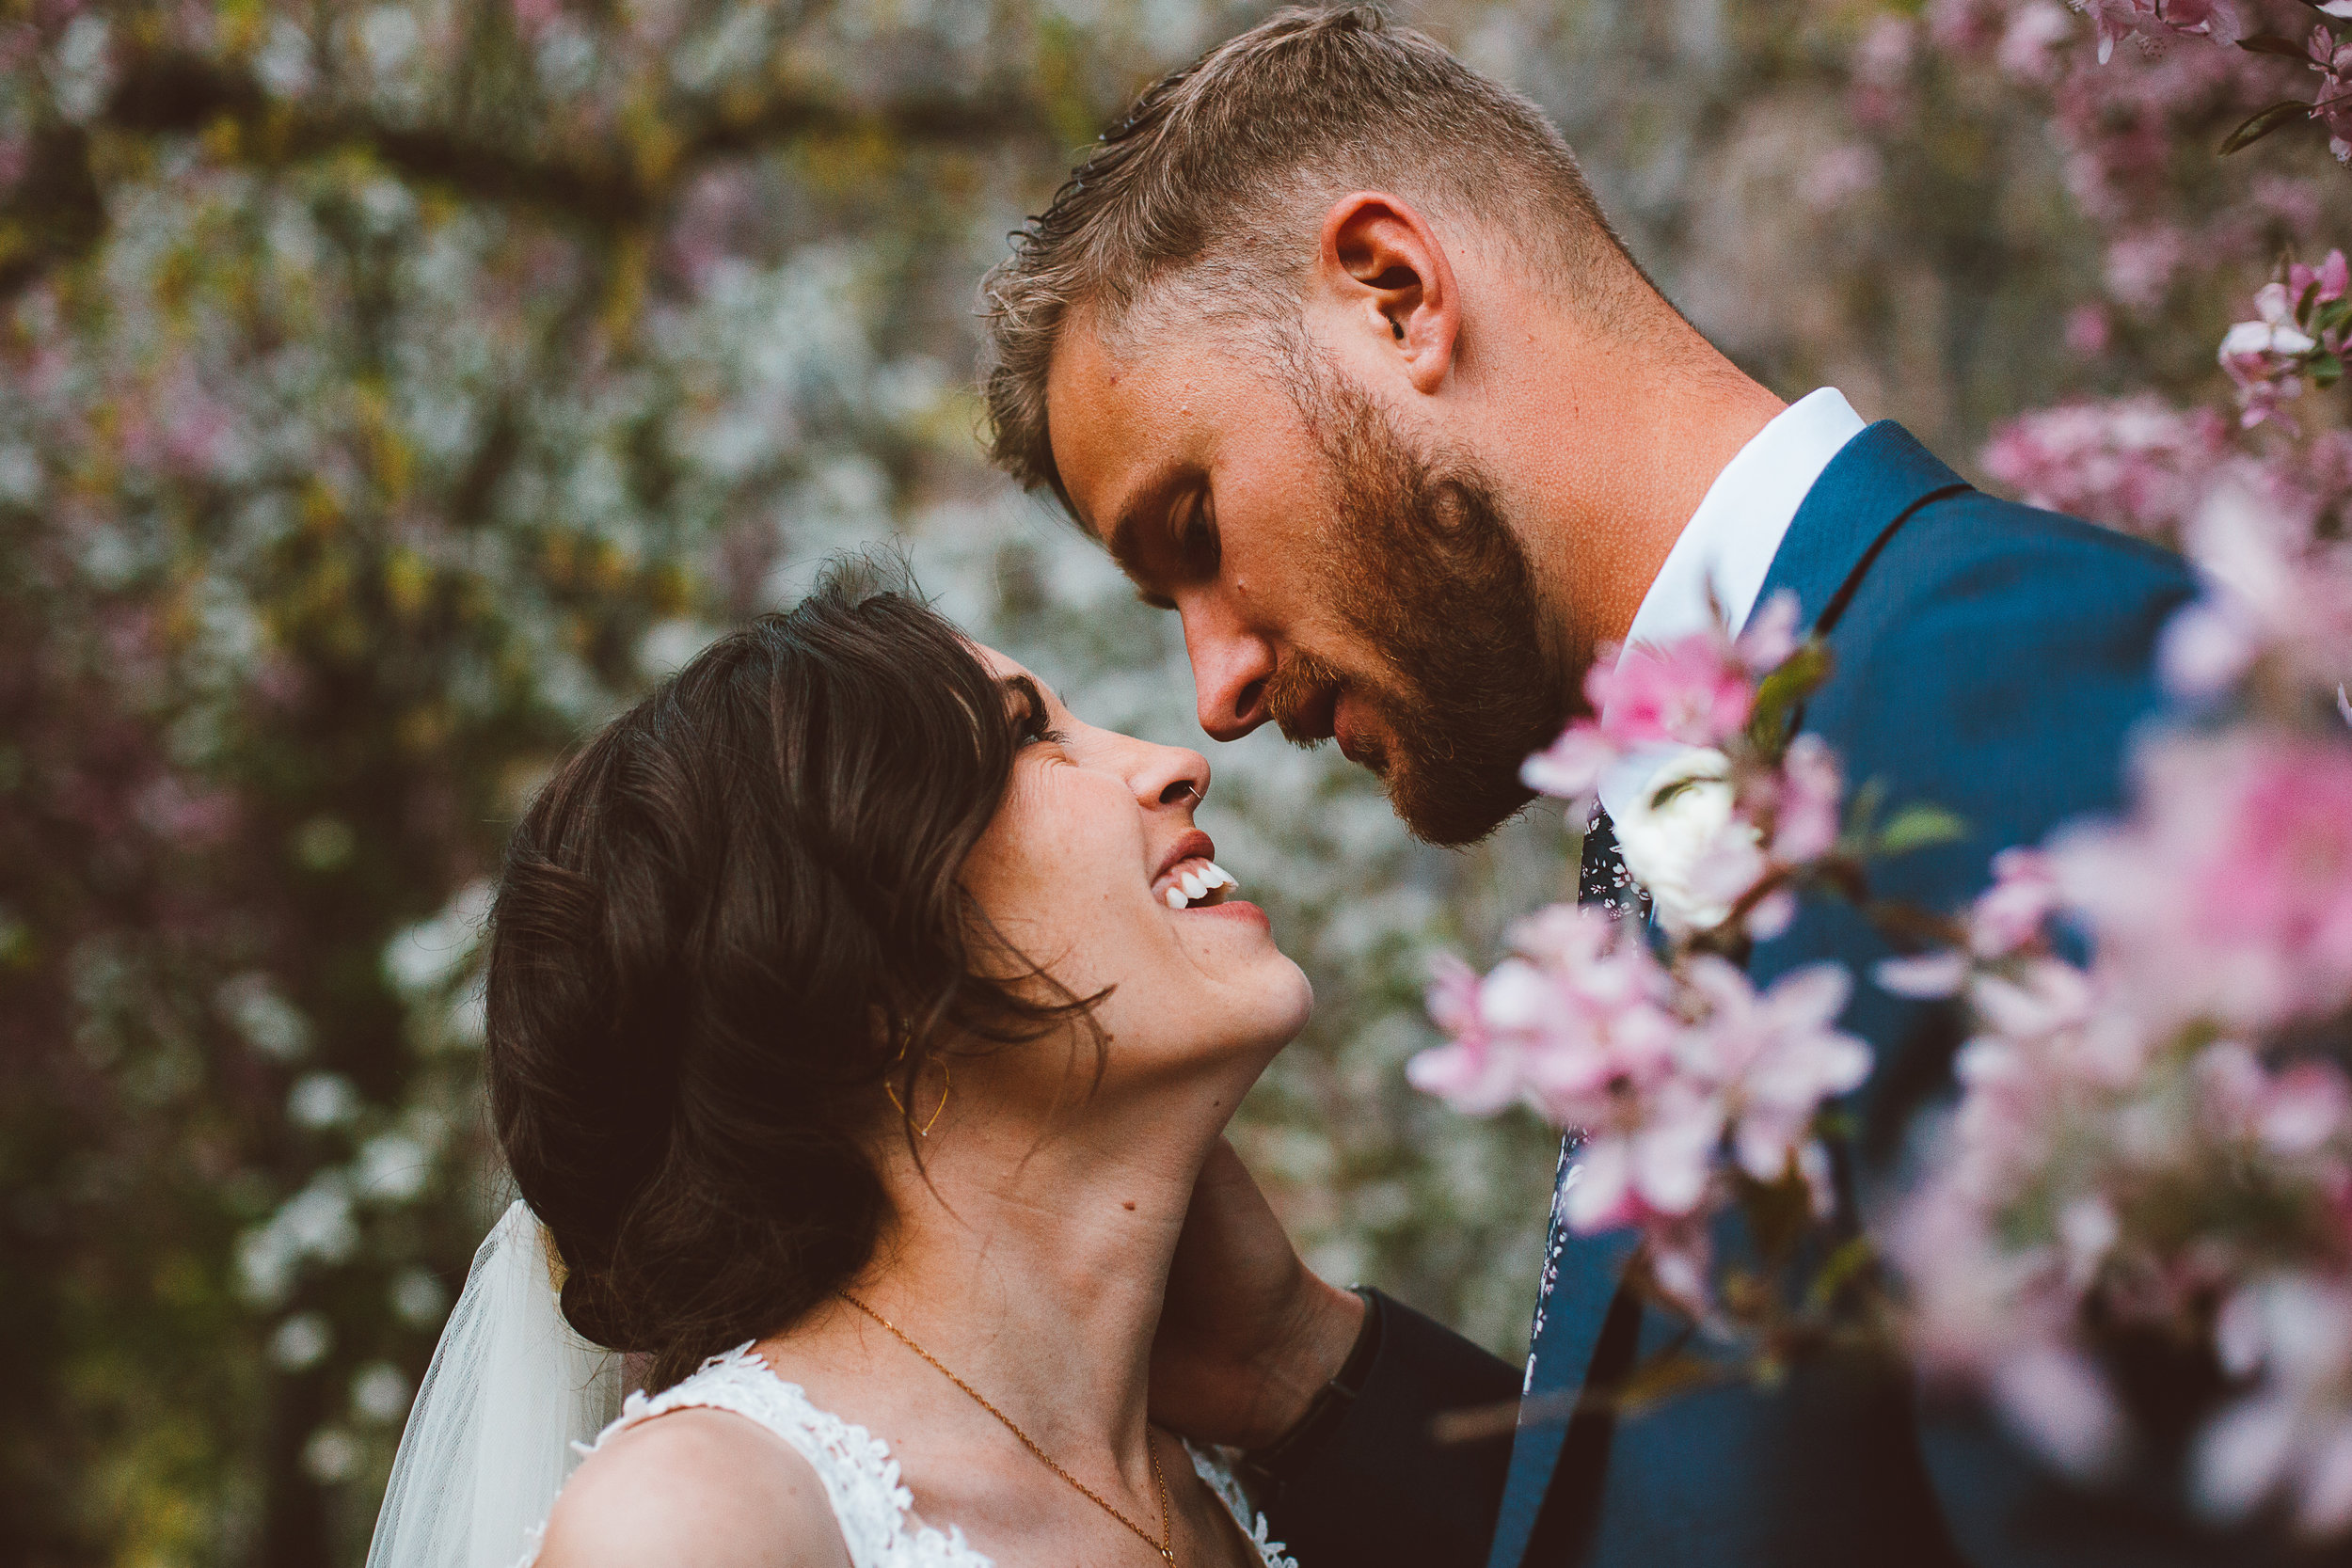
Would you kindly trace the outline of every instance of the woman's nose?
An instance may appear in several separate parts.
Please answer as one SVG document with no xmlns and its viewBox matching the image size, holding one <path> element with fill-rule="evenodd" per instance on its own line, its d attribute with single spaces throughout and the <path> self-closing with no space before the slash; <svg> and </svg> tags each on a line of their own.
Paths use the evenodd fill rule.
<svg viewBox="0 0 2352 1568">
<path fill-rule="evenodd" d="M 1210 784 L 1210 768 L 1204 756 L 1187 748 L 1154 746 L 1153 755 L 1138 781 L 1137 797 L 1146 804 L 1165 807 L 1182 805 L 1198 807 Z"/>
</svg>

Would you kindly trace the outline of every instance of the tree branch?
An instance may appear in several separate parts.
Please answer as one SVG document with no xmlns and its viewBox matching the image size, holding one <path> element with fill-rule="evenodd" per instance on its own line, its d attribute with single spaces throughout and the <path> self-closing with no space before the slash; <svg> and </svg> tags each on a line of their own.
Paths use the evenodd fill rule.
<svg viewBox="0 0 2352 1568">
<path fill-rule="evenodd" d="M 611 145 L 546 149 L 436 127 L 399 127 L 354 107 L 272 100 L 250 74 L 185 54 L 161 53 L 132 58 L 93 127 L 141 136 L 199 134 L 226 122 L 236 127 L 239 156 L 269 166 L 361 149 L 406 178 L 479 200 L 536 210 L 557 219 L 596 228 L 632 228 L 653 219 L 701 166 L 801 137 L 874 133 L 915 144 L 953 147 L 1026 142 L 1051 147 L 1056 141 L 1042 106 L 1026 98 L 920 93 L 865 106 L 787 90 L 737 113 L 718 113 L 699 104 L 683 113 L 676 150 L 655 170 L 644 170 L 630 150 Z M 90 135 L 79 127 L 58 124 L 38 137 L 24 178 L 0 204 L 0 299 L 11 295 L 51 267 L 87 252 L 104 233 L 104 206 L 89 160 Z"/>
</svg>

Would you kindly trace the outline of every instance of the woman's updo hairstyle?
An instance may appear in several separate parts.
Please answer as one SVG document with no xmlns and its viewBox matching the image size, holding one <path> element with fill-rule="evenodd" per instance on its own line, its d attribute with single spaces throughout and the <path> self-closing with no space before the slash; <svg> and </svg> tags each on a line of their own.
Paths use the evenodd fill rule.
<svg viewBox="0 0 2352 1568">
<path fill-rule="evenodd" d="M 958 632 L 887 568 L 857 560 L 835 564 L 802 604 L 724 636 L 567 759 L 538 796 L 515 832 L 491 921 L 486 1074 L 496 1129 L 521 1193 L 551 1234 L 566 1269 L 561 1302 L 568 1322 L 597 1344 L 651 1354 L 655 1386 L 675 1381 L 708 1354 L 787 1326 L 865 1267 L 888 1210 L 868 1141 L 888 1085 L 911 1108 L 915 1080 L 950 1041 L 1031 1039 L 1091 1008 L 994 939 L 958 874 L 1003 799 L 1020 747 L 1043 722 L 1037 691 L 997 681 Z"/>
</svg>

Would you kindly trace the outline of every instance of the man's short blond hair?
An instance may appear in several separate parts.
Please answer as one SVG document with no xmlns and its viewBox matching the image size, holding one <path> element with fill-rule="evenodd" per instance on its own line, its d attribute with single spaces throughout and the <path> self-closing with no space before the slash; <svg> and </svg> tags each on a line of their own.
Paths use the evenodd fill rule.
<svg viewBox="0 0 2352 1568">
<path fill-rule="evenodd" d="M 1376 8 L 1285 9 L 1152 85 L 1078 166 L 1041 216 L 1031 219 L 984 285 L 990 352 L 984 373 L 991 457 L 1026 486 L 1061 488 L 1050 448 L 1045 381 L 1063 325 L 1081 309 L 1096 332 L 1113 336 L 1147 314 L 1220 321 L 1272 346 L 1294 330 L 1302 285 L 1328 204 L 1353 189 L 1382 189 L 1446 216 L 1475 221 L 1503 241 L 1567 305 L 1608 325 L 1648 286 L 1608 222 L 1563 136 L 1533 103 L 1471 71 L 1426 35 L 1391 24 Z"/>
</svg>

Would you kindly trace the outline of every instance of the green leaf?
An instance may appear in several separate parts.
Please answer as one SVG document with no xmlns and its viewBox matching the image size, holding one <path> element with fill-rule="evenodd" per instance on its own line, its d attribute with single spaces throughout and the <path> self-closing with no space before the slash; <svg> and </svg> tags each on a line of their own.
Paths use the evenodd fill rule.
<svg viewBox="0 0 2352 1568">
<path fill-rule="evenodd" d="M 1851 854 L 1859 856 L 1867 854 L 1871 829 L 1883 800 L 1884 788 L 1883 781 L 1873 778 L 1865 782 L 1849 799 L 1841 847 Z"/>
<path fill-rule="evenodd" d="M 1681 794 L 1696 786 L 1702 780 L 1694 777 L 1676 780 L 1661 787 L 1652 796 L 1649 808 L 1653 811 L 1661 809 Z"/>
<path fill-rule="evenodd" d="M 1965 820 L 1943 807 L 1917 801 L 1896 812 L 1877 832 L 1875 849 L 1881 855 L 1896 855 L 1961 839 L 1966 835 Z"/>
<path fill-rule="evenodd" d="M 2310 368 L 2316 384 L 2323 388 L 2333 387 L 2344 373 L 2344 364 L 2340 357 L 2335 355 L 2322 351 L 2310 361 Z"/>
<path fill-rule="evenodd" d="M 1824 1262 L 1807 1290 L 1807 1304 L 1816 1310 L 1826 1308 L 1851 1281 L 1875 1265 L 1876 1252 L 1868 1236 L 1857 1235 L 1839 1245 Z"/>
<path fill-rule="evenodd" d="M 2249 52 L 2273 55 L 2303 61 L 2309 58 L 2306 47 L 2301 41 L 2277 35 L 2263 34 L 2250 36 L 2238 40 L 2239 47 Z"/>
<path fill-rule="evenodd" d="M 2300 100 L 2287 100 L 2275 103 L 2256 112 L 2233 130 L 2217 150 L 2219 155 L 2230 155 L 2280 129 L 2291 119 L 2308 114 L 2312 105 Z"/>
<path fill-rule="evenodd" d="M 1835 657 L 1820 640 L 1808 640 L 1759 684 L 1748 728 L 1750 742 L 1766 757 L 1777 759 L 1793 727 L 1793 714 L 1805 699 L 1824 686 L 1835 669 Z"/>
<path fill-rule="evenodd" d="M 2352 297 L 2341 297 L 2320 307 L 2312 325 L 2313 330 L 2320 333 L 2330 332 L 2352 321 Z"/>
</svg>

